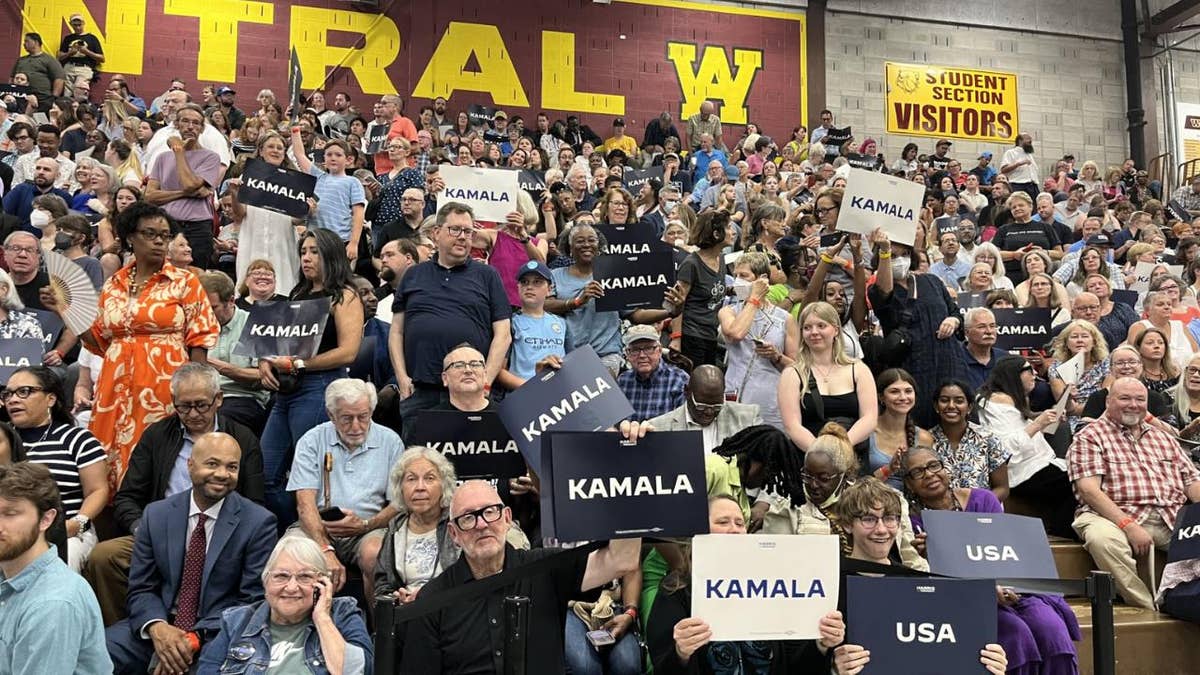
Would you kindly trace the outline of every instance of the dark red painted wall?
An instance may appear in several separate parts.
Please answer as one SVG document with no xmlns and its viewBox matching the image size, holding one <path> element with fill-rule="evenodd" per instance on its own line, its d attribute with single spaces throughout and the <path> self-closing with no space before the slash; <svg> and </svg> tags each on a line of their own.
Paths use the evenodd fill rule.
<svg viewBox="0 0 1200 675">
<path fill-rule="evenodd" d="M 410 96 L 450 21 L 496 25 L 529 100 L 528 108 L 501 105 L 509 114 L 531 115 L 542 108 L 542 30 L 575 33 L 577 90 L 625 96 L 624 114 L 631 131 L 640 138 L 644 123 L 666 108 L 681 118 L 682 89 L 675 65 L 668 57 L 668 41 L 696 45 L 697 65 L 705 47 L 721 49 L 731 63 L 739 49 L 762 61 L 749 88 L 746 106 L 750 120 L 760 124 L 767 133 L 784 137 L 801 118 L 803 65 L 803 14 L 779 13 L 745 14 L 690 3 L 615 2 L 609 6 L 585 0 L 394 0 L 383 0 L 378 9 L 353 2 L 275 2 L 272 24 L 239 23 L 234 84 L 243 108 L 250 107 L 259 88 L 270 87 L 281 97 L 286 97 L 291 5 L 385 14 L 399 29 L 401 50 L 385 71 L 396 91 L 410 100 L 408 113 L 415 116 L 416 106 L 428 100 Z M 163 0 L 88 0 L 85 4 L 104 35 L 108 2 L 123 2 L 121 16 L 136 22 L 138 10 L 144 3 L 145 47 L 141 74 L 129 78 L 135 91 L 148 99 L 162 92 L 171 76 L 184 76 L 193 95 L 198 94 L 197 74 L 200 19 L 165 14 Z M 20 40 L 19 5 L 53 45 L 66 30 L 65 17 L 78 6 L 78 0 L 14 0 L 0 5 L 0 67 L 7 73 L 18 54 Z M 459 91 L 450 98 L 450 110 L 464 109 L 471 103 L 493 104 L 489 94 Z M 336 70 L 326 89 L 345 88 L 358 95 L 362 91 L 350 70 Z M 612 113 L 584 113 L 584 120 L 604 136 L 610 129 Z M 352 33 L 330 33 L 330 44 L 349 45 L 358 36 Z M 355 98 L 366 110 L 378 91 Z M 181 8 L 207 7 L 202 2 L 179 2 Z M 728 125 L 725 134 L 741 135 L 740 125 Z M 128 44 L 106 44 L 110 55 Z M 738 115 L 727 110 L 721 115 L 727 122 Z M 58 35 L 49 35 L 59 15 Z M 552 118 L 565 116 L 566 112 L 550 111 Z M 226 17 L 206 16 L 206 23 Z M 262 11 L 251 2 L 248 12 Z"/>
</svg>

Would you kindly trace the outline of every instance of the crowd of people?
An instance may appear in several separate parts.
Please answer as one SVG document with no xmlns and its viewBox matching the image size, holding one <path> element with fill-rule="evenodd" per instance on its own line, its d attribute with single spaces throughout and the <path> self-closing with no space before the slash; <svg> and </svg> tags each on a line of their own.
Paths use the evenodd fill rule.
<svg viewBox="0 0 1200 675">
<path fill-rule="evenodd" d="M 1200 175 L 1172 191 L 1130 160 L 1117 167 L 1043 157 L 1024 130 L 1012 146 L 961 159 L 944 138 L 927 154 L 911 142 L 889 159 L 874 138 L 825 144 L 835 113 L 821 110 L 819 127 L 771 130 L 723 124 L 712 101 L 678 125 L 668 111 L 647 123 L 640 144 L 618 117 L 604 139 L 576 115 L 474 118 L 439 97 L 408 118 L 400 95 L 363 103 L 346 92 L 311 91 L 292 104 L 263 89 L 249 106 L 232 86 L 173 80 L 165 93 L 139 97 L 123 75 L 104 72 L 101 46 L 76 14 L 56 54 L 29 32 L 0 113 L 0 240 L 0 338 L 39 338 L 52 345 L 40 364 L 17 369 L 0 388 L 0 644 L 0 673 L 371 672 L 376 656 L 365 608 L 378 599 L 403 605 L 552 556 L 541 535 L 539 476 L 460 482 L 450 458 L 409 442 L 423 410 L 493 411 L 506 395 L 582 346 L 593 349 L 635 411 L 619 431 L 634 440 L 656 432 L 701 431 L 712 533 L 838 534 L 845 557 L 927 571 L 924 511 L 1019 512 L 1041 518 L 1048 535 L 1080 540 L 1129 605 L 1152 608 L 1197 580 L 1169 573 L 1152 596 L 1137 561 L 1167 544 L 1181 507 L 1200 500 Z M 815 641 L 720 643 L 690 610 L 688 546 L 627 539 L 411 621 L 396 639 L 400 672 L 502 672 L 505 587 L 531 599 L 527 672 L 674 673 L 860 672 L 871 654 L 844 639 L 851 616 L 828 614 Z M 1079 624 L 1061 598 L 997 589 L 999 640 L 979 655 L 991 673 L 1078 673 Z M 678 257 L 677 277 L 659 307 L 599 312 L 605 288 L 593 274 L 611 224 L 642 228 Z M 926 188 L 913 244 L 836 230 L 851 166 L 890 173 Z M 248 357 L 237 347 L 254 305 L 325 298 L 331 309 L 316 353 Z M 441 165 L 536 171 L 546 187 L 523 193 L 505 222 L 481 222 L 466 203 L 438 204 Z M 316 177 L 305 219 L 239 201 L 247 159 Z M 77 263 L 98 290 L 98 313 L 89 331 L 49 333 L 49 320 L 71 309 L 49 287 L 44 258 L 53 250 Z M 1050 308 L 1053 338 L 1042 349 L 1000 350 L 996 308 Z M 624 186 L 635 169 L 662 169 L 633 192 Z M 589 634 L 608 631 L 612 646 L 592 646 Z"/>
</svg>

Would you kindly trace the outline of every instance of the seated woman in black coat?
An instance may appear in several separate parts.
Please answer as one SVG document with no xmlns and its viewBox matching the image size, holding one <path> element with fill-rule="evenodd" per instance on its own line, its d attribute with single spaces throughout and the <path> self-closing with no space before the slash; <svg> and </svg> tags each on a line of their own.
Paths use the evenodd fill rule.
<svg viewBox="0 0 1200 675">
<path fill-rule="evenodd" d="M 691 618 L 691 573 L 689 567 L 664 577 L 645 631 L 655 675 L 722 675 L 740 673 L 769 674 L 830 672 L 829 651 L 844 640 L 845 628 L 840 612 L 834 611 L 821 618 L 820 625 L 820 639 L 782 642 L 712 642 L 710 626 L 701 618 Z M 741 507 L 732 497 L 722 495 L 711 498 L 709 503 L 710 534 L 746 534 L 746 524 Z"/>
</svg>

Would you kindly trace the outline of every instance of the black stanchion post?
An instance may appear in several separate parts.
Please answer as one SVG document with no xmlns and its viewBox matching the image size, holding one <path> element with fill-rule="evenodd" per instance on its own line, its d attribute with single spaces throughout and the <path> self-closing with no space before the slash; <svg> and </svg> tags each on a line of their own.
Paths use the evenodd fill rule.
<svg viewBox="0 0 1200 675">
<path fill-rule="evenodd" d="M 522 596 L 507 596 L 504 601 L 505 619 L 505 644 L 504 675 L 526 675 L 526 653 L 530 598 Z"/>
<path fill-rule="evenodd" d="M 1095 675 L 1115 675 L 1115 633 L 1113 611 L 1114 585 L 1110 574 L 1094 570 L 1088 578 L 1088 596 L 1091 602 L 1092 616 L 1093 664 Z"/>
<path fill-rule="evenodd" d="M 395 605 L 391 599 L 384 599 L 375 601 L 375 626 L 376 630 L 374 650 L 375 662 L 374 672 L 381 673 L 396 673 L 399 666 L 396 657 L 396 643 L 394 635 L 396 630 L 404 630 L 405 624 L 395 625 L 394 617 Z"/>
</svg>

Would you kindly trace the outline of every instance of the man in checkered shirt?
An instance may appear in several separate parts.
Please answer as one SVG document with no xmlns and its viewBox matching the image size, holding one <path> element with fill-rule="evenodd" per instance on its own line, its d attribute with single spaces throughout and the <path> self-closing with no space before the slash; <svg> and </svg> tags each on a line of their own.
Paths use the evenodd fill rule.
<svg viewBox="0 0 1200 675">
<path fill-rule="evenodd" d="M 1147 422 L 1147 388 L 1136 379 L 1125 377 L 1116 380 L 1111 386 L 1104 415 L 1077 434 L 1068 453 L 1069 471 L 1080 506 L 1073 527 L 1084 541 L 1084 545 L 1101 570 L 1111 573 L 1118 591 L 1129 605 L 1154 608 L 1152 597 L 1144 582 L 1138 577 L 1135 557 L 1143 557 L 1154 547 L 1165 550 L 1170 541 L 1177 514 L 1185 502 L 1200 502 L 1200 473 L 1172 437 Z"/>
</svg>

